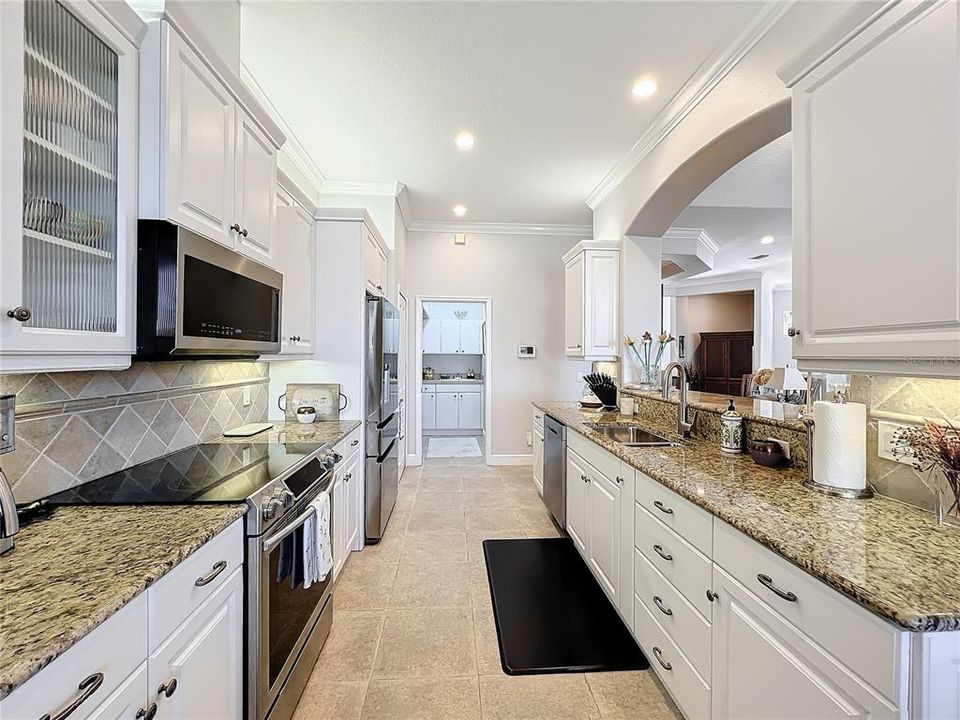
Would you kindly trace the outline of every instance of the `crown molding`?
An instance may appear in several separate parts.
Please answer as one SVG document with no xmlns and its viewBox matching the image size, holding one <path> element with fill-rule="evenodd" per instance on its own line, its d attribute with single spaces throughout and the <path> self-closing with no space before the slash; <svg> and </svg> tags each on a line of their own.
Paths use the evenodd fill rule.
<svg viewBox="0 0 960 720">
<path fill-rule="evenodd" d="M 370 195 L 396 197 L 406 188 L 403 183 L 396 181 L 372 181 L 327 179 L 322 189 L 324 194 Z"/>
<path fill-rule="evenodd" d="M 278 110 L 250 70 L 242 61 L 239 76 L 250 92 L 279 127 L 287 139 L 281 150 L 291 161 L 307 180 L 313 184 L 312 192 L 318 196 L 326 182 L 326 178 L 300 140 L 285 122 Z"/>
<path fill-rule="evenodd" d="M 617 188 L 630 174 L 703 100 L 737 65 L 752 48 L 760 41 L 794 4 L 796 0 L 768 0 L 748 25 L 734 40 L 731 44 L 716 53 L 701 66 L 702 70 L 691 77 L 656 117 L 645 133 L 615 165 L 585 199 L 586 204 L 593 210 Z"/>
<path fill-rule="evenodd" d="M 450 221 L 414 221 L 408 224 L 408 230 L 414 232 L 434 232 L 479 234 L 553 236 L 588 238 L 592 236 L 592 227 L 588 225 L 564 225 L 560 224 L 542 225 L 527 223 L 504 223 L 476 222 L 470 223 Z"/>
<path fill-rule="evenodd" d="M 680 240 L 695 241 L 706 250 L 714 255 L 719 252 L 719 247 L 706 230 L 702 228 L 691 228 L 671 227 L 663 236 L 663 240 Z"/>
<path fill-rule="evenodd" d="M 406 186 L 402 183 L 398 183 L 399 187 L 396 197 L 397 203 L 405 229 L 409 230 L 413 216 L 413 212 L 410 203 L 409 193 Z"/>
</svg>

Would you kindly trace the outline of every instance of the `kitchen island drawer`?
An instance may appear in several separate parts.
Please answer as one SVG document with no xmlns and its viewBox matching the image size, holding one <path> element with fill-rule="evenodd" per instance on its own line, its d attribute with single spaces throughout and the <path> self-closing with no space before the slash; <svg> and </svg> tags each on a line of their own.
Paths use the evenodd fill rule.
<svg viewBox="0 0 960 720">
<path fill-rule="evenodd" d="M 46 716 L 55 717 L 73 703 L 78 703 L 69 720 L 84 720 L 100 707 L 143 662 L 147 655 L 147 593 L 141 593 L 62 655 L 0 702 L 0 717 L 4 720 L 34 720 Z"/>
<path fill-rule="evenodd" d="M 712 536 L 713 516 L 651 478 L 637 471 L 636 500 L 655 517 L 709 558 L 712 553 Z"/>
<path fill-rule="evenodd" d="M 706 594 L 711 585 L 712 571 L 711 562 L 694 547 L 659 521 L 638 503 L 635 507 L 635 523 L 634 534 L 636 547 L 689 602 L 705 618 L 710 619 L 712 611 L 711 604 Z"/>
<path fill-rule="evenodd" d="M 612 482 L 616 482 L 616 478 L 620 475 L 620 459 L 609 452 L 592 440 L 587 438 L 570 428 L 567 434 L 567 442 L 568 448 L 572 449 L 582 458 L 590 464 L 601 474 Z"/>
<path fill-rule="evenodd" d="M 639 550 L 634 550 L 634 592 L 657 618 L 660 624 L 698 672 L 709 682 L 711 675 L 712 626 L 679 592 L 653 565 Z"/>
<path fill-rule="evenodd" d="M 193 612 L 227 580 L 235 569 L 242 566 L 244 557 L 244 539 L 243 518 L 237 520 L 184 560 L 157 584 L 149 588 L 149 648 L 151 653 Z"/>
<path fill-rule="evenodd" d="M 533 422 L 534 426 L 539 427 L 542 432 L 544 423 L 544 417 L 545 413 L 538 408 L 534 407 L 532 409 L 532 414 Z"/>
<path fill-rule="evenodd" d="M 347 460 L 360 449 L 361 433 L 362 426 L 358 426 L 345 437 L 335 446 L 334 450 L 338 453 L 343 456 L 344 460 Z"/>
<path fill-rule="evenodd" d="M 687 720 L 709 720 L 711 713 L 711 689 L 709 683 L 697 673 L 693 666 L 654 618 L 653 612 L 638 598 L 634 595 L 635 634 L 641 648 L 647 656 L 651 666 L 678 706 Z"/>
<path fill-rule="evenodd" d="M 740 583 L 761 601 L 815 641 L 894 703 L 902 702 L 902 681 L 900 671 L 909 652 L 909 635 L 874 615 L 820 581 L 725 523 L 718 520 L 714 525 L 714 562 Z M 841 548 L 843 553 L 853 553 L 853 548 Z"/>
</svg>

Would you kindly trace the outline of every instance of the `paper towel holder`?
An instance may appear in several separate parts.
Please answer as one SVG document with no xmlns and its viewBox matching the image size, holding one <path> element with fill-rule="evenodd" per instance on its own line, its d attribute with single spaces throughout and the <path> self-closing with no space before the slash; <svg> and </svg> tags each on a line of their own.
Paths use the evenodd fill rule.
<svg viewBox="0 0 960 720">
<path fill-rule="evenodd" d="M 803 484 L 808 489 L 830 495 L 848 499 L 868 499 L 874 496 L 874 492 L 868 483 L 864 489 L 841 488 L 816 482 L 813 475 L 814 418 L 808 415 L 801 419 L 806 428 L 807 448 L 807 476 Z M 837 402 L 846 402 L 845 394 L 838 392 Z"/>
</svg>

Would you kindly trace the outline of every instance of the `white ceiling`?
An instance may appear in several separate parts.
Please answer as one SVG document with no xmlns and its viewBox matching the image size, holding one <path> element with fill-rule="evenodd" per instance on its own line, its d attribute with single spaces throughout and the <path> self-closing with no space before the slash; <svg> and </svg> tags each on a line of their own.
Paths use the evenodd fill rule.
<svg viewBox="0 0 960 720">
<path fill-rule="evenodd" d="M 246 66 L 328 179 L 401 182 L 408 186 L 413 221 L 451 221 L 453 204 L 467 205 L 466 223 L 590 224 L 590 213 L 583 199 L 644 132 L 657 114 L 716 48 L 730 43 L 764 4 L 756 1 L 694 0 L 687 2 L 468 2 L 374 3 L 243 0 L 241 57 Z M 631 98 L 632 81 L 648 72 L 656 77 L 660 90 L 642 102 Z M 476 132 L 476 149 L 466 154 L 453 147 L 453 136 L 464 127 Z"/>
</svg>

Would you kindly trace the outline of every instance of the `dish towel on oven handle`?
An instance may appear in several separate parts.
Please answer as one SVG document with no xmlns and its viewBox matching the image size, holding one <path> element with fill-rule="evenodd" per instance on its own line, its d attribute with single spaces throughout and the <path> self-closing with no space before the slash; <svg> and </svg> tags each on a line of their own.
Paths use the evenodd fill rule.
<svg viewBox="0 0 960 720">
<path fill-rule="evenodd" d="M 304 589 L 309 588 L 311 583 L 324 581 L 333 567 L 332 550 L 332 540 L 330 536 L 331 521 L 330 514 L 330 502 L 329 489 L 315 498 L 311 503 L 315 512 L 313 516 L 304 527 L 304 562 L 305 570 Z"/>
</svg>

